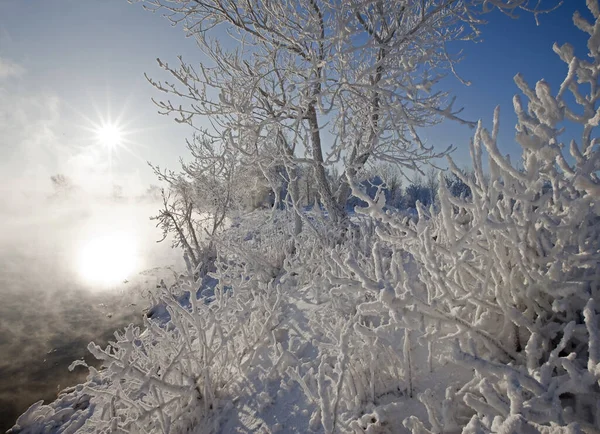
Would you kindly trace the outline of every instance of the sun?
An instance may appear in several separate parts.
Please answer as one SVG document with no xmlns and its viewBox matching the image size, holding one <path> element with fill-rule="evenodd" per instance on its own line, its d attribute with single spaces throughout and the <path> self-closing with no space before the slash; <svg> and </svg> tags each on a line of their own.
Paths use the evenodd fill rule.
<svg viewBox="0 0 600 434">
<path fill-rule="evenodd" d="M 111 123 L 102 124 L 97 130 L 96 128 L 96 136 L 99 143 L 105 147 L 109 149 L 113 149 L 122 144 L 123 138 L 123 133 L 121 129 L 116 125 Z"/>
<path fill-rule="evenodd" d="M 128 104 L 127 100 L 120 103 L 122 110 L 115 114 L 111 109 L 109 100 L 103 110 L 92 100 L 92 109 L 85 112 L 75 110 L 76 115 L 80 118 L 78 133 L 82 140 L 81 151 L 91 158 L 102 164 L 107 163 L 112 170 L 113 163 L 120 160 L 124 156 L 132 157 L 144 163 L 147 161 L 140 155 L 139 150 L 146 147 L 139 141 L 140 135 L 146 135 L 149 130 L 153 130 L 157 127 L 140 127 L 140 119 L 130 113 L 126 112 Z"/>
<path fill-rule="evenodd" d="M 79 256 L 79 272 L 83 279 L 90 284 L 108 286 L 117 284 L 132 276 L 130 275 L 135 272 L 138 265 L 136 246 L 132 237 L 125 233 L 114 233 L 96 237 L 88 240 L 81 248 Z"/>
</svg>

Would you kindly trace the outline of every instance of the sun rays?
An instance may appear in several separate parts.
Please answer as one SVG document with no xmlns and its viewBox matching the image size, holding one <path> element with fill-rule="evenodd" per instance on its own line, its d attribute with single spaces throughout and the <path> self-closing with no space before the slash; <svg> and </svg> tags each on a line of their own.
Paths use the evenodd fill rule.
<svg viewBox="0 0 600 434">
<path fill-rule="evenodd" d="M 140 155 L 142 150 L 145 146 L 140 142 L 140 135 L 143 135 L 148 128 L 139 128 L 140 119 L 131 114 L 130 97 L 126 97 L 119 104 L 120 110 L 114 111 L 115 104 L 108 95 L 104 104 L 100 104 L 90 95 L 91 106 L 85 111 L 73 108 L 73 112 L 79 119 L 79 125 L 82 139 L 81 150 L 90 156 L 101 166 L 105 164 L 112 168 L 113 164 L 121 159 L 123 155 L 128 155 L 143 163 L 147 161 Z"/>
</svg>

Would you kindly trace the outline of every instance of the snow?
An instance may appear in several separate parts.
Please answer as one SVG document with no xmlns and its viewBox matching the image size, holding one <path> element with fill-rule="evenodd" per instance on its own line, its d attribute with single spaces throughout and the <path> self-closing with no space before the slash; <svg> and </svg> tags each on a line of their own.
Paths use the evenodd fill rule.
<svg viewBox="0 0 600 434">
<path fill-rule="evenodd" d="M 436 330 L 421 326 L 422 316 L 411 308 L 398 315 L 403 303 L 402 286 L 390 284 L 388 272 L 396 266 L 395 279 L 405 284 L 419 279 L 418 269 L 409 257 L 393 255 L 385 241 L 375 241 L 376 233 L 357 216 L 354 220 L 362 232 L 352 241 L 352 249 L 341 249 L 329 259 L 313 235 L 302 234 L 304 243 L 315 246 L 284 264 L 274 280 L 271 272 L 260 275 L 266 263 L 277 268 L 282 241 L 277 241 L 285 232 L 273 229 L 273 225 L 293 224 L 286 210 L 275 214 L 259 211 L 241 218 L 223 234 L 223 246 L 238 245 L 233 252 L 241 262 L 219 264 L 211 277 L 200 278 L 196 297 L 190 298 L 191 279 L 183 278 L 169 289 L 165 284 L 142 329 L 131 326 L 115 335 L 115 344 L 105 350 L 90 343 L 90 351 L 106 365 L 100 372 L 91 367 L 87 383 L 63 392 L 57 401 L 46 405 L 37 403 L 19 418 L 13 432 L 93 432 L 120 425 L 133 432 L 140 429 L 174 432 L 331 432 L 382 433 L 439 432 L 482 424 L 457 410 L 456 394 L 469 383 L 468 391 L 481 381 L 487 405 L 508 410 L 507 402 L 486 379 L 473 375 L 473 370 L 494 369 L 511 374 L 518 391 L 521 384 L 541 394 L 546 390 L 535 380 L 504 364 L 495 365 L 452 347 L 435 342 L 435 355 L 427 338 Z M 535 368 L 540 353 L 533 338 L 527 346 L 528 364 Z M 585 312 L 592 335 L 596 335 L 591 301 Z M 463 398 L 476 409 L 480 399 L 469 391 Z M 503 428 L 524 423 L 520 418 L 503 422 Z M 188 350 L 197 356 L 180 357 Z M 197 363 L 207 356 L 213 362 Z M 211 380 L 210 386 L 199 382 Z M 121 408 L 114 406 L 121 399 Z"/>
<path fill-rule="evenodd" d="M 390 426 L 405 432 L 399 407 L 413 414 L 426 415 L 422 405 L 408 396 L 401 368 L 390 366 L 388 372 L 376 372 L 375 367 L 381 361 L 403 363 L 396 355 L 371 353 L 367 342 L 351 342 L 354 321 L 348 319 L 336 333 L 339 320 L 331 321 L 335 314 L 327 294 L 298 280 L 302 277 L 286 274 L 279 279 L 276 290 L 272 284 L 254 286 L 259 301 L 265 304 L 244 311 L 244 303 L 253 303 L 252 297 L 246 298 L 235 306 L 235 314 L 248 321 L 246 331 L 229 338 L 249 341 L 230 356 L 239 360 L 220 359 L 222 363 L 234 364 L 237 375 L 219 377 L 232 383 L 224 389 L 202 390 L 201 396 L 210 396 L 211 408 L 203 410 L 201 401 L 190 408 L 189 397 L 181 400 L 177 412 L 185 421 L 177 425 L 174 418 L 163 421 L 159 432 L 180 429 L 186 426 L 193 431 L 194 420 L 202 414 L 203 420 L 195 432 L 306 432 L 308 426 L 318 432 L 330 432 L 337 426 L 378 433 Z M 45 405 L 37 403 L 19 418 L 12 432 L 68 432 L 75 429 L 81 432 L 95 432 L 103 426 L 108 427 L 117 422 L 109 417 L 103 424 L 113 402 L 125 392 L 131 399 L 151 396 L 153 388 L 161 388 L 163 395 L 187 397 L 194 394 L 195 385 L 184 381 L 163 381 L 160 371 L 176 362 L 155 339 L 168 339 L 167 347 L 181 343 L 180 332 L 198 321 L 192 317 L 194 312 L 215 315 L 219 309 L 210 309 L 220 303 L 222 309 L 236 298 L 224 290 L 217 279 L 207 278 L 196 294 L 203 303 L 195 304 L 184 289 L 185 280 L 176 287 L 164 288 L 160 303 L 148 313 L 145 329 L 130 326 L 115 335 L 115 344 L 105 350 L 91 343 L 89 349 L 95 357 L 104 361 L 105 369 L 98 371 L 91 367 L 87 383 L 64 391 L 56 402 Z M 414 395 L 433 388 L 441 397 L 445 392 L 443 378 L 457 377 L 456 369 L 444 365 L 433 375 L 427 374 L 426 349 L 412 340 L 414 362 Z M 254 245 L 266 237 L 256 223 L 268 215 L 259 211 L 232 227 L 225 238 L 238 239 L 243 235 L 247 243 Z M 362 345 L 366 360 L 354 360 L 351 345 Z M 154 367 L 149 363 L 150 350 L 168 358 Z M 134 405 L 130 402 L 128 411 L 137 411 L 138 417 L 144 415 L 145 404 Z M 215 329 L 203 336 L 194 334 L 195 339 L 215 339 Z M 129 382 L 133 385 L 134 395 L 124 385 Z M 83 361 L 75 361 L 71 367 L 83 365 Z M 348 404 L 348 391 L 355 396 Z M 252 286 L 252 282 L 244 281 L 241 286 Z M 255 233 L 252 239 L 244 236 L 249 232 Z M 282 211 L 278 221 L 286 221 Z M 170 401 L 165 396 L 162 406 Z M 372 378 L 383 373 L 382 379 Z M 224 340 L 224 347 L 232 344 Z M 270 233 L 270 226 L 263 226 Z"/>
</svg>

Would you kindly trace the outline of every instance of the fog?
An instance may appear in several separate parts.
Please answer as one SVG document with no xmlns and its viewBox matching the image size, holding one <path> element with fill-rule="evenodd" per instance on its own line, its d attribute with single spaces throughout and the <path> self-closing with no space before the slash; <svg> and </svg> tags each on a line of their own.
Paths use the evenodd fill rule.
<svg viewBox="0 0 600 434">
<path fill-rule="evenodd" d="M 85 357 L 88 362 L 93 360 L 87 356 L 86 344 L 92 340 L 104 346 L 114 330 L 131 322 L 140 323 L 143 310 L 149 306 L 148 292 L 154 289 L 160 278 L 172 279 L 177 270 L 182 268 L 179 252 L 172 250 L 168 242 L 155 243 L 162 235 L 148 216 L 155 214 L 160 204 L 144 199 L 119 199 L 93 198 L 80 194 L 68 199 L 37 193 L 8 196 L 0 210 L 0 392 L 0 432 L 8 429 L 28 406 L 39 399 L 52 400 L 60 389 L 77 383 L 85 378 L 87 371 L 79 366 L 72 374 L 66 368 L 75 359 Z M 122 265 L 129 256 L 135 257 L 113 276 L 108 268 Z M 98 253 L 98 245 L 113 250 L 106 256 L 106 251 Z M 126 250 L 122 245 L 110 246 L 126 238 Z M 105 279 L 90 278 L 90 269 L 94 277 L 109 277 Z M 100 244 L 92 240 L 104 240 Z"/>
</svg>

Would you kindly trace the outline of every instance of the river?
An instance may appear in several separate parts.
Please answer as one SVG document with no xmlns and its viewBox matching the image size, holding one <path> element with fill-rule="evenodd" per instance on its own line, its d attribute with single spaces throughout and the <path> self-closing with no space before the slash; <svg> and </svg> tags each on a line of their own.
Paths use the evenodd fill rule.
<svg viewBox="0 0 600 434">
<path fill-rule="evenodd" d="M 149 216 L 156 212 L 159 205 L 140 201 L 63 201 L 25 198 L 19 205 L 0 211 L 0 370 L 0 433 L 11 427 L 19 415 L 40 398 L 47 402 L 56 399 L 57 391 L 85 380 L 88 371 L 80 366 L 70 373 L 67 368 L 73 360 L 84 357 L 89 364 L 94 360 L 87 354 L 86 345 L 92 340 L 104 346 L 111 339 L 115 330 L 132 322 L 141 323 L 143 310 L 149 306 L 148 294 L 162 278 L 169 280 L 182 265 L 178 252 L 171 249 L 168 242 L 155 243 L 162 236 Z"/>
</svg>

